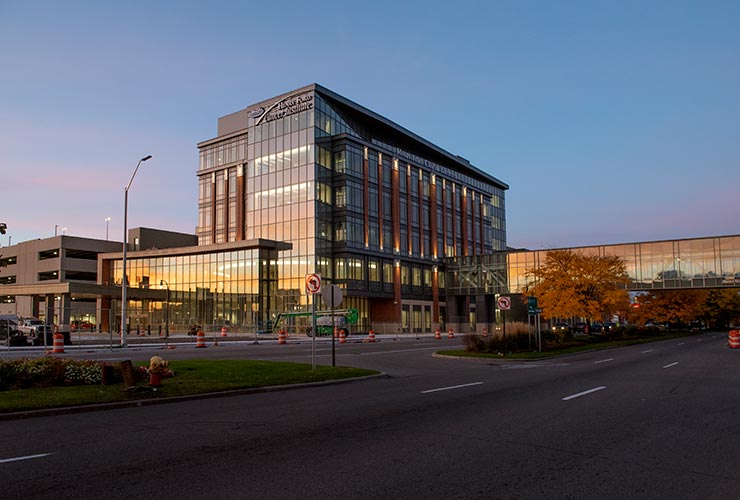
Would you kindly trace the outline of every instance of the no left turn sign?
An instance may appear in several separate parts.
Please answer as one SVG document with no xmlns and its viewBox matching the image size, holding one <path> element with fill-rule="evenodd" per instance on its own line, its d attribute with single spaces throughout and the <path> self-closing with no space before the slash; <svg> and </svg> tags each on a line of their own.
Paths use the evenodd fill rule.
<svg viewBox="0 0 740 500">
<path fill-rule="evenodd" d="M 305 280 L 306 290 L 308 294 L 315 294 L 321 292 L 321 275 L 317 273 L 312 273 L 307 275 Z"/>
<path fill-rule="evenodd" d="M 497 303 L 499 309 L 502 310 L 509 310 L 511 306 L 511 301 L 509 297 L 508 297 L 503 296 L 498 298 Z"/>
</svg>

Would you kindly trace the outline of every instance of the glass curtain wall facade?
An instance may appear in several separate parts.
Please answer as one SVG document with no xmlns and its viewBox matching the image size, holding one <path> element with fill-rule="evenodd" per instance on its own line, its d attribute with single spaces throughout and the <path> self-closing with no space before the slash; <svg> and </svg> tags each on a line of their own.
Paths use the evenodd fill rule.
<svg viewBox="0 0 740 500">
<path fill-rule="evenodd" d="M 316 84 L 252 106 L 219 120 L 219 137 L 200 143 L 198 244 L 209 244 L 255 238 L 291 242 L 293 249 L 281 253 L 279 260 L 279 307 L 286 311 L 303 309 L 309 304 L 303 284 L 307 273 L 320 272 L 326 283 L 338 284 L 346 292 L 342 307 L 358 308 L 361 325 L 369 328 L 373 322 L 397 322 L 404 331 L 430 331 L 443 315 L 445 298 L 444 257 L 488 254 L 506 249 L 504 193 L 508 186 L 461 159 L 444 151 L 382 117 Z"/>
<path fill-rule="evenodd" d="M 717 237 L 595 246 L 591 247 L 580 247 L 571 249 L 589 255 L 613 255 L 624 259 L 631 282 L 628 289 L 637 291 L 659 289 L 740 287 L 740 236 L 722 236 Z M 527 270 L 537 268 L 545 263 L 547 250 L 509 252 L 507 256 L 508 280 L 510 293 L 521 293 L 529 282 L 526 274 Z"/>
<path fill-rule="evenodd" d="M 269 329 L 269 320 L 277 310 L 277 250 L 262 248 L 246 249 L 211 251 L 178 255 L 152 255 L 151 250 L 138 257 L 135 251 L 127 261 L 127 271 L 130 287 L 161 290 L 162 300 L 130 298 L 128 306 L 129 328 L 135 331 L 169 323 L 171 332 L 189 330 L 194 324 L 210 330 L 224 326 L 233 328 L 237 331 L 248 331 Z M 109 260 L 105 267 L 112 284 L 120 285 L 122 280 L 122 259 Z M 120 326 L 120 303 L 110 305 L 115 318 L 111 315 L 110 321 Z"/>
</svg>

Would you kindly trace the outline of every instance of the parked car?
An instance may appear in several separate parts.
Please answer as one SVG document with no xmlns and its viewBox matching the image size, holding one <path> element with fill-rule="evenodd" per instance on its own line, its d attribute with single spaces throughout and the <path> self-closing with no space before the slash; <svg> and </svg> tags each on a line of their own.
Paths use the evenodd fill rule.
<svg viewBox="0 0 740 500">
<path fill-rule="evenodd" d="M 32 335 L 33 337 L 32 341 L 33 345 L 37 346 L 44 345 L 44 336 L 46 336 L 46 345 L 49 346 L 53 345 L 53 330 L 50 325 L 42 324 L 34 327 Z"/>
<path fill-rule="evenodd" d="M 553 324 L 552 331 L 554 333 L 570 333 L 571 330 L 570 325 L 564 322 L 559 322 L 554 325 Z"/>
<path fill-rule="evenodd" d="M 18 327 L 19 331 L 27 335 L 34 336 L 36 327 L 40 325 L 44 325 L 44 322 L 36 318 L 25 318 Z"/>
<path fill-rule="evenodd" d="M 591 333 L 594 334 L 599 334 L 603 332 L 603 327 L 602 323 L 597 322 L 591 324 Z"/>
<path fill-rule="evenodd" d="M 615 331 L 617 327 L 616 323 L 612 322 L 604 322 L 603 325 L 603 331 L 606 332 L 610 332 Z"/>
<path fill-rule="evenodd" d="M 590 330 L 587 323 L 585 322 L 576 322 L 574 325 L 574 333 L 581 334 L 585 334 L 589 333 Z"/>
</svg>

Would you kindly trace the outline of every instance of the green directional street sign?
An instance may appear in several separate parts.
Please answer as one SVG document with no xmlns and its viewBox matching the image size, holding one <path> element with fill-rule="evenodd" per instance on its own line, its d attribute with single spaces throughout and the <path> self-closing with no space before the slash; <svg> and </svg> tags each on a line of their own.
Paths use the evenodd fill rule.
<svg viewBox="0 0 740 500">
<path fill-rule="evenodd" d="M 529 296 L 531 297 L 527 297 L 528 305 L 528 314 L 533 315 L 538 313 L 538 302 L 537 297 L 535 297 Z"/>
</svg>

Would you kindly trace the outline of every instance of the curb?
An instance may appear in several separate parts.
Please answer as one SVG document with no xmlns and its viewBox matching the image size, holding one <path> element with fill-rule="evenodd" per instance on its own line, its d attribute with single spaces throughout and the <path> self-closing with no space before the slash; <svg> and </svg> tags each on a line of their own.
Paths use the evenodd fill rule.
<svg viewBox="0 0 740 500">
<path fill-rule="evenodd" d="M 377 378 L 391 378 L 384 371 L 378 374 L 361 377 L 304 383 L 229 390 L 223 391 L 151 399 L 83 405 L 6 413 L 0 413 L 0 421 L 18 420 L 28 418 L 63 415 L 99 411 L 175 403 L 186 401 L 273 392 L 317 387 L 336 384 L 348 383 Z"/>
</svg>

